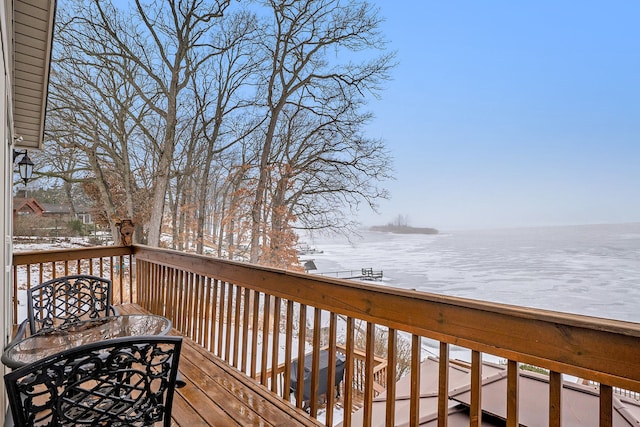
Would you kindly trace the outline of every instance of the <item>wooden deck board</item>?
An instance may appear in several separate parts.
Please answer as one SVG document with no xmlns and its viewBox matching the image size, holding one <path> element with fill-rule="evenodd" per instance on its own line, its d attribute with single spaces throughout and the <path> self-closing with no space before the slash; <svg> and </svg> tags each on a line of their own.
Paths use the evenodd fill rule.
<svg viewBox="0 0 640 427">
<path fill-rule="evenodd" d="M 283 401 L 267 389 L 218 358 L 189 338 L 184 337 L 180 363 L 180 372 L 187 385 L 175 391 L 172 417 L 174 426 L 281 426 L 285 425 L 296 426 L 317 426 L 322 425 L 306 413 Z M 117 307 L 120 314 L 132 314 L 146 312 L 136 304 L 125 304 Z M 173 334 L 180 335 L 174 329 Z"/>
</svg>

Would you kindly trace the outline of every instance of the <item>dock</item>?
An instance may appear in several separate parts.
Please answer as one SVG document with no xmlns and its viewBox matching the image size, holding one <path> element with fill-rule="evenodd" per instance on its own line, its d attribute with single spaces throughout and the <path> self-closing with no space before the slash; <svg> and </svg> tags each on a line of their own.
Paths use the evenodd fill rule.
<svg viewBox="0 0 640 427">
<path fill-rule="evenodd" d="M 359 270 L 349 270 L 329 272 L 315 273 L 319 275 L 338 278 L 346 279 L 363 280 L 383 280 L 383 270 L 376 271 L 371 268 L 362 268 Z"/>
</svg>

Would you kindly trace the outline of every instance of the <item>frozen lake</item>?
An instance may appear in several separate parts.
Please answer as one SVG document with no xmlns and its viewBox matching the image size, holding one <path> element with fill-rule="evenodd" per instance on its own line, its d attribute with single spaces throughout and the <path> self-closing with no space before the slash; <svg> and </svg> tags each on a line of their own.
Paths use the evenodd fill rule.
<svg viewBox="0 0 640 427">
<path fill-rule="evenodd" d="M 381 284 L 462 297 L 628 321 L 640 322 L 640 223 L 626 224 L 573 226 L 446 232 L 436 235 L 403 235 L 364 231 L 350 242 L 342 238 L 326 238 L 306 239 L 307 243 L 323 253 L 308 255 L 303 259 L 313 259 L 320 273 L 368 268 L 385 272 Z"/>
</svg>

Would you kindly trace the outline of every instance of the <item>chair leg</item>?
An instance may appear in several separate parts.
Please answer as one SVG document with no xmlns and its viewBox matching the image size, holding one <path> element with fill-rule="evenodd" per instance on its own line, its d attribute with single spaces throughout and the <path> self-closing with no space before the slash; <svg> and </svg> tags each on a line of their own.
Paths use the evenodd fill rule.
<svg viewBox="0 0 640 427">
<path fill-rule="evenodd" d="M 181 388 L 187 385 L 186 381 L 183 378 L 180 372 L 178 370 L 176 378 L 176 388 Z"/>
<path fill-rule="evenodd" d="M 14 422 L 11 410 L 11 408 L 8 408 L 7 412 L 5 414 L 4 427 L 14 427 Z"/>
</svg>

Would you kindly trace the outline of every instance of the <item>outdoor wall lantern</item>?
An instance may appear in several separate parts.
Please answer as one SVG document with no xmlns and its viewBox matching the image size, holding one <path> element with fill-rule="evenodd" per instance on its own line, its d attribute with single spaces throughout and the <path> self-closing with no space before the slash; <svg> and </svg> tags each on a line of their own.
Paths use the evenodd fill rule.
<svg viewBox="0 0 640 427">
<path fill-rule="evenodd" d="M 15 163 L 16 159 L 21 156 L 23 156 L 18 163 L 18 168 L 20 176 L 26 186 L 28 181 L 30 180 L 32 176 L 34 163 L 32 162 L 27 153 L 27 150 L 17 150 L 13 149 L 13 162 Z"/>
</svg>

